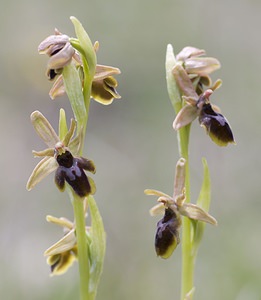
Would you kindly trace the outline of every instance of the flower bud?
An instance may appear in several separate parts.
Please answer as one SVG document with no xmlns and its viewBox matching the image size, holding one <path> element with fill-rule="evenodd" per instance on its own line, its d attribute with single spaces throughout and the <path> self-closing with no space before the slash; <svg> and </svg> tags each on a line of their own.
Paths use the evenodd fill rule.
<svg viewBox="0 0 261 300">
<path fill-rule="evenodd" d="M 50 57 L 48 62 L 47 71 L 47 76 L 49 80 L 53 80 L 56 76 L 62 73 L 63 67 L 67 65 L 71 60 L 75 52 L 74 48 L 70 45 L 69 37 L 56 31 L 56 34 L 48 37 L 43 41 L 39 44 L 38 51 L 40 54 L 46 54 Z"/>
</svg>

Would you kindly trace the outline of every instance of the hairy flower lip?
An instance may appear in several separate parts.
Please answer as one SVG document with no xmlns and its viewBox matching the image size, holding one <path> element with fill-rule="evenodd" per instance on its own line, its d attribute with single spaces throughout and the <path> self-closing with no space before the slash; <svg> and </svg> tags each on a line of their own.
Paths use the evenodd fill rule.
<svg viewBox="0 0 261 300">
<path fill-rule="evenodd" d="M 165 213 L 163 218 L 157 222 L 157 229 L 155 237 L 155 248 L 157 255 L 161 257 L 162 258 L 166 259 L 170 257 L 176 248 L 180 241 L 179 235 L 179 231 L 181 224 L 181 220 L 180 215 L 170 208 L 166 208 Z"/>
<path fill-rule="evenodd" d="M 193 97 L 189 97 L 183 96 L 183 99 L 188 103 L 184 106 L 182 108 L 176 116 L 173 125 L 174 130 L 178 130 L 194 121 L 197 117 L 200 124 L 200 126 L 205 128 L 207 133 L 213 141 L 219 146 L 226 146 L 230 143 L 235 144 L 233 133 L 228 121 L 220 112 L 219 108 L 218 108 L 210 103 L 209 98 L 213 93 L 213 91 L 221 85 L 221 81 L 217 80 L 214 85 L 213 89 L 208 89 L 205 91 L 196 99 Z"/>
</svg>

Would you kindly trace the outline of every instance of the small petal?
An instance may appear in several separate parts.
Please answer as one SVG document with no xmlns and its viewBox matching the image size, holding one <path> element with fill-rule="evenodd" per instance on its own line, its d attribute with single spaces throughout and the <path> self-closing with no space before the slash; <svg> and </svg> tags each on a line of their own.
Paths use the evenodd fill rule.
<svg viewBox="0 0 261 300">
<path fill-rule="evenodd" d="M 214 91 L 219 88 L 220 88 L 222 84 L 222 80 L 221 79 L 217 79 L 211 87 L 211 90 Z"/>
<path fill-rule="evenodd" d="M 71 122 L 70 127 L 63 140 L 62 141 L 62 142 L 66 148 L 68 146 L 73 135 L 75 131 L 76 127 L 76 121 L 73 119 L 71 119 Z"/>
<path fill-rule="evenodd" d="M 26 187 L 29 192 L 36 184 L 37 184 L 47 176 L 51 173 L 57 168 L 57 164 L 55 159 L 53 158 L 55 157 L 45 157 L 37 164 L 32 173 L 27 183 Z"/>
<path fill-rule="evenodd" d="M 46 218 L 47 222 L 49 222 L 66 228 L 70 230 L 72 230 L 74 226 L 74 224 L 70 221 L 68 219 L 64 218 L 63 217 L 59 218 L 49 215 L 47 215 Z"/>
<path fill-rule="evenodd" d="M 146 195 L 151 195 L 160 197 L 164 197 L 172 199 L 172 197 L 160 191 L 152 189 L 145 189 L 144 192 Z"/>
<path fill-rule="evenodd" d="M 83 127 L 81 127 L 78 134 L 70 141 L 69 146 L 70 149 L 72 154 L 75 156 L 77 156 L 80 152 L 82 148 L 82 145 L 84 141 L 84 136 Z"/>
<path fill-rule="evenodd" d="M 173 198 L 175 199 L 177 196 L 182 195 L 185 187 L 185 177 L 186 165 L 186 161 L 184 158 L 180 158 L 177 163 L 176 166 L 175 176 L 174 181 L 174 189 Z"/>
<path fill-rule="evenodd" d="M 38 111 L 36 111 L 31 114 L 31 121 L 37 133 L 40 137 L 46 143 L 49 148 L 54 147 L 55 144 L 59 142 L 59 139 L 53 128 L 46 118 Z"/>
<path fill-rule="evenodd" d="M 66 119 L 66 115 L 65 110 L 61 108 L 60 110 L 59 117 L 59 138 L 61 142 L 67 134 L 68 130 L 67 122 Z"/>
<path fill-rule="evenodd" d="M 151 216 L 163 215 L 165 211 L 165 205 L 162 203 L 160 203 L 156 205 L 149 210 L 151 211 L 149 211 Z"/>
</svg>

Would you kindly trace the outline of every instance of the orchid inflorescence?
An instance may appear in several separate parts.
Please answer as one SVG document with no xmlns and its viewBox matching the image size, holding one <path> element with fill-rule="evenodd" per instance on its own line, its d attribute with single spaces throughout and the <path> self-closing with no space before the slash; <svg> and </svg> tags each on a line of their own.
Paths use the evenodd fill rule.
<svg viewBox="0 0 261 300">
<path fill-rule="evenodd" d="M 97 288 L 102 271 L 106 244 L 105 232 L 102 219 L 93 196 L 97 190 L 94 180 L 85 172 L 96 173 L 95 162 L 82 156 L 83 149 L 89 113 L 89 109 L 91 98 L 102 104 L 107 105 L 120 98 L 116 88 L 118 84 L 114 76 L 121 73 L 118 68 L 97 64 L 96 53 L 99 47 L 99 42 L 92 43 L 87 33 L 79 21 L 75 17 L 71 17 L 77 38 L 71 38 L 55 29 L 55 33 L 49 36 L 41 42 L 38 48 L 39 54 L 45 54 L 49 56 L 46 74 L 49 80 L 54 82 L 49 94 L 52 100 L 65 94 L 68 96 L 74 116 L 71 120 L 69 128 L 67 127 L 66 112 L 61 108 L 59 119 L 59 130 L 58 135 L 45 116 L 40 111 L 34 111 L 31 115 L 31 122 L 36 132 L 48 147 L 41 151 L 33 151 L 33 156 L 42 158 L 34 169 L 27 183 L 27 190 L 31 190 L 48 175 L 55 171 L 54 181 L 60 191 L 67 191 L 74 209 L 74 221 L 72 222 L 63 217 L 58 218 L 51 216 L 47 216 L 47 221 L 63 227 L 64 233 L 61 239 L 46 250 L 44 254 L 47 258 L 47 263 L 51 266 L 51 275 L 59 275 L 64 273 L 74 261 L 78 260 L 79 266 L 81 299 L 95 299 Z M 90 211 L 91 219 L 90 226 L 85 226 L 85 219 Z"/>
</svg>

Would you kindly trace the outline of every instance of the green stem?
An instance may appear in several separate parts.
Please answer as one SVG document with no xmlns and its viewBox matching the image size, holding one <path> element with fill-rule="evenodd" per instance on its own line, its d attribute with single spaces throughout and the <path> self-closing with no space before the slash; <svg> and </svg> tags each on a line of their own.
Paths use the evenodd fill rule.
<svg viewBox="0 0 261 300">
<path fill-rule="evenodd" d="M 93 298 L 89 296 L 89 284 L 90 268 L 88 256 L 87 237 L 86 239 L 85 223 L 84 200 L 78 196 L 73 192 L 71 192 L 73 198 L 72 201 L 74 210 L 74 214 L 76 226 L 77 245 L 78 249 L 79 272 L 80 276 L 80 290 L 81 300 L 90 300 Z"/>
<path fill-rule="evenodd" d="M 191 221 L 187 218 L 183 218 L 182 235 L 182 268 L 181 291 L 181 300 L 184 300 L 187 294 L 192 291 L 194 284 L 194 257 L 192 251 L 192 232 Z M 177 83 L 173 72 L 174 68 L 178 66 L 178 64 L 175 58 L 172 45 L 169 44 L 167 47 L 166 60 L 166 69 L 167 87 L 169 96 L 174 109 L 176 114 L 177 115 L 183 106 L 182 94 L 183 94 L 182 88 Z M 179 129 L 178 134 L 179 156 L 185 158 L 186 162 L 186 176 L 185 180 L 186 198 L 186 202 L 190 203 L 190 181 L 189 158 L 189 146 L 190 124 L 186 126 Z M 182 71 L 180 75 L 182 75 Z"/>
<path fill-rule="evenodd" d="M 182 235 L 182 268 L 181 291 L 181 300 L 184 300 L 186 295 L 191 291 L 194 285 L 194 257 L 192 253 L 192 231 L 191 222 L 189 218 L 183 218 Z M 190 124 L 189 126 L 184 127 L 179 130 L 178 135 L 179 148 L 180 156 L 186 159 L 186 177 L 185 181 L 186 197 L 186 202 L 190 203 L 190 180 L 189 157 L 189 146 Z"/>
</svg>

